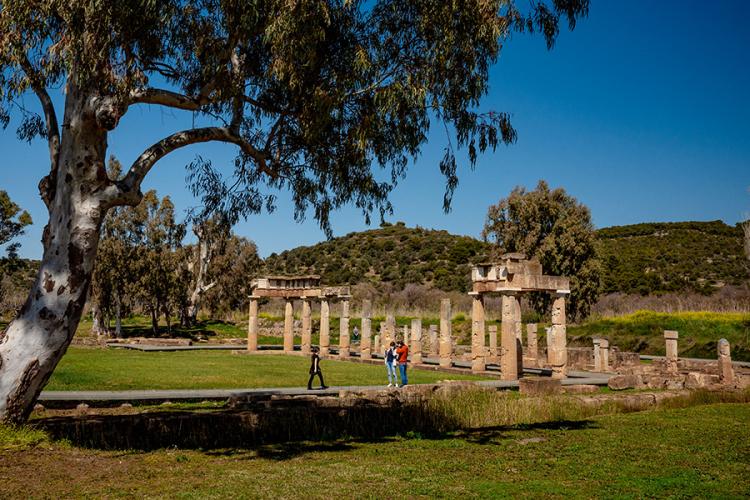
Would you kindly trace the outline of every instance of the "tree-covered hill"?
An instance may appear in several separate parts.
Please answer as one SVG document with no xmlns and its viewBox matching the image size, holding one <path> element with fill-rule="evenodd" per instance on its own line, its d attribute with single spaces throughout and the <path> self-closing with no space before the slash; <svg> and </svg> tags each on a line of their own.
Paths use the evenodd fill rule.
<svg viewBox="0 0 750 500">
<path fill-rule="evenodd" d="M 300 247 L 269 256 L 266 260 L 266 270 L 270 273 L 292 274 L 306 272 L 321 274 L 324 283 L 335 284 L 369 282 L 373 283 L 388 282 L 400 287 L 409 283 L 429 284 L 446 291 L 468 291 L 470 284 L 470 263 L 485 258 L 489 245 L 472 237 L 453 235 L 445 231 L 431 230 L 420 228 L 409 228 L 400 222 L 393 225 L 385 224 L 379 229 L 353 233 L 308 247 Z"/>
<path fill-rule="evenodd" d="M 605 228 L 597 231 L 598 251 L 603 264 L 602 293 L 619 292 L 648 294 L 688 290 L 709 293 L 725 285 L 739 285 L 748 280 L 748 263 L 743 250 L 743 232 L 741 227 L 728 225 L 720 221 L 704 222 L 650 223 Z"/>
<path fill-rule="evenodd" d="M 603 264 L 602 293 L 616 292 L 648 294 L 675 291 L 697 291 L 708 293 L 724 285 L 739 285 L 748 280 L 748 264 L 743 252 L 741 227 L 727 225 L 720 221 L 706 222 L 651 223 L 604 228 L 597 231 L 597 248 Z M 372 230 L 353 233 L 308 247 L 300 247 L 269 256 L 265 263 L 267 272 L 289 274 L 308 272 L 321 274 L 325 283 L 389 282 L 398 287 L 410 283 L 430 284 L 445 291 L 468 291 L 470 263 L 485 259 L 490 249 L 489 245 L 472 237 L 454 235 L 441 231 L 405 227 L 402 222 Z"/>
</svg>

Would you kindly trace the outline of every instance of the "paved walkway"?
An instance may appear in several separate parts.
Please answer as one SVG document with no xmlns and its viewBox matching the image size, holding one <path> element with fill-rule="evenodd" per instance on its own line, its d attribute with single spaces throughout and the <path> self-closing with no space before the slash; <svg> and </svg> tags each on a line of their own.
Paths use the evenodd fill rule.
<svg viewBox="0 0 750 500">
<path fill-rule="evenodd" d="M 372 391 L 385 389 L 385 385 L 370 385 L 366 386 L 333 386 L 323 390 L 317 389 L 309 391 L 305 388 L 247 388 L 225 389 L 169 390 L 90 391 L 43 391 L 39 399 L 43 404 L 52 402 L 65 403 L 107 403 L 111 405 L 125 403 L 145 403 L 156 404 L 168 401 L 175 402 L 222 401 L 231 397 L 283 395 L 292 396 L 300 395 L 337 396 L 342 391 Z M 570 377 L 561 381 L 564 386 L 581 384 L 606 385 L 611 374 L 593 374 L 585 372 L 574 372 L 570 375 L 576 375 L 580 377 Z M 507 381 L 492 380 L 476 382 L 478 385 L 495 388 L 499 390 L 511 390 L 519 387 L 519 381 Z M 434 385 L 432 384 L 415 384 L 419 385 Z"/>
</svg>

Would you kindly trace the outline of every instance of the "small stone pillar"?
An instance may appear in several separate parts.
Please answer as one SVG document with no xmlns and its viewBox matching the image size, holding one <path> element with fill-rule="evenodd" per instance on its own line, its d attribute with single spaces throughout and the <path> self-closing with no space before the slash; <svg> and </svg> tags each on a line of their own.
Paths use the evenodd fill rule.
<svg viewBox="0 0 750 500">
<path fill-rule="evenodd" d="M 248 332 L 247 347 L 248 351 L 258 351 L 258 297 L 250 297 L 249 306 Z"/>
<path fill-rule="evenodd" d="M 474 294 L 472 301 L 472 320 L 471 343 L 471 371 L 476 373 L 485 371 L 486 366 L 485 355 L 485 312 L 483 296 L 480 294 Z"/>
<path fill-rule="evenodd" d="M 508 294 L 503 294 L 501 298 L 501 343 L 500 354 L 501 376 L 501 380 L 517 380 L 519 376 L 517 358 L 518 354 L 517 349 L 517 343 L 515 331 L 515 317 L 516 307 L 515 303 L 517 299 L 514 295 Z"/>
<path fill-rule="evenodd" d="M 665 342 L 666 358 L 671 359 L 678 360 L 678 340 L 679 336 L 677 331 L 665 330 L 664 333 Z"/>
<path fill-rule="evenodd" d="M 566 326 L 565 299 L 565 294 L 556 294 L 553 302 L 551 316 L 552 348 L 550 354 L 550 362 L 553 378 L 564 378 L 567 374 L 567 349 Z"/>
<path fill-rule="evenodd" d="M 517 372 L 519 377 L 523 377 L 523 350 L 522 327 L 522 318 L 520 301 L 520 297 L 517 297 L 515 302 L 514 321 L 514 325 L 516 340 L 516 352 Z"/>
<path fill-rule="evenodd" d="M 498 363 L 498 356 L 497 325 L 488 325 L 489 339 L 489 361 L 493 363 Z"/>
<path fill-rule="evenodd" d="M 294 314 L 293 299 L 287 298 L 285 302 L 285 315 L 283 339 L 283 348 L 284 352 L 293 352 L 294 348 Z"/>
<path fill-rule="evenodd" d="M 725 339 L 723 338 L 719 340 L 717 347 L 718 355 L 719 380 L 722 385 L 734 385 L 734 371 L 732 365 L 730 349 L 730 343 Z"/>
<path fill-rule="evenodd" d="M 405 324 L 402 328 L 402 339 L 405 345 L 409 346 L 409 339 L 410 335 L 409 326 Z"/>
<path fill-rule="evenodd" d="M 610 353 L 609 345 L 609 341 L 606 339 L 600 339 L 600 355 L 601 371 L 606 372 L 610 371 L 609 364 L 609 351 Z"/>
<path fill-rule="evenodd" d="M 312 313 L 310 300 L 307 298 L 302 298 L 302 321 L 301 344 L 301 352 L 306 355 L 311 353 L 312 321 Z"/>
<path fill-rule="evenodd" d="M 380 334 L 375 334 L 373 340 L 372 351 L 378 353 L 382 354 L 383 349 L 381 347 L 381 338 Z"/>
<path fill-rule="evenodd" d="M 414 364 L 422 364 L 422 326 L 421 319 L 413 319 L 411 322 L 411 328 L 410 337 L 411 343 L 409 347 L 411 354 L 411 362 Z"/>
<path fill-rule="evenodd" d="M 349 300 L 341 300 L 340 332 L 339 349 L 339 357 L 344 358 L 348 358 L 350 355 L 350 345 L 349 322 Z"/>
<path fill-rule="evenodd" d="M 442 367 L 450 367 L 452 364 L 452 343 L 451 304 L 450 299 L 441 299 L 440 318 L 440 329 L 439 352 L 440 359 L 439 364 Z"/>
<path fill-rule="evenodd" d="M 594 365 L 593 371 L 598 372 L 602 371 L 601 355 L 600 346 L 600 338 L 593 338 L 593 350 L 594 360 L 593 367 Z"/>
<path fill-rule="evenodd" d="M 438 338 L 437 325 L 429 325 L 429 334 L 430 350 L 429 352 L 431 356 L 436 357 L 439 355 L 439 347 Z"/>
<path fill-rule="evenodd" d="M 526 329 L 527 327 L 527 353 L 528 357 L 534 360 L 538 360 L 538 353 L 537 330 L 537 324 L 533 323 L 528 323 Z"/>
<path fill-rule="evenodd" d="M 364 299 L 362 305 L 361 333 L 360 348 L 360 359 L 371 359 L 372 355 L 371 334 L 372 336 L 371 317 L 371 310 L 372 308 L 370 300 Z"/>
<path fill-rule="evenodd" d="M 666 363 L 667 371 L 672 374 L 678 374 L 678 340 L 679 336 L 677 331 L 665 330 L 664 333 L 666 357 Z"/>
<path fill-rule="evenodd" d="M 320 355 L 326 355 L 329 353 L 330 343 L 330 306 L 327 299 L 321 299 L 320 306 L 320 313 L 321 317 L 320 322 Z"/>
</svg>

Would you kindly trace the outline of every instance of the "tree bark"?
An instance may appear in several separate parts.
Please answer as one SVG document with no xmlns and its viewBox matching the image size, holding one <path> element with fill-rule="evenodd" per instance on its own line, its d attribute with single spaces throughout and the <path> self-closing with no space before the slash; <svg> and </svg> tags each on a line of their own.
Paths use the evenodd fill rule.
<svg viewBox="0 0 750 500">
<path fill-rule="evenodd" d="M 194 325 L 197 321 L 197 317 L 200 307 L 201 296 L 215 284 L 204 285 L 213 253 L 213 242 L 209 231 L 200 224 L 196 224 L 194 228 L 194 232 L 198 238 L 198 247 L 199 251 L 198 260 L 198 270 L 195 285 L 189 301 L 187 314 L 188 326 Z"/>
<path fill-rule="evenodd" d="M 115 334 L 116 338 L 123 338 L 122 331 L 122 321 L 121 300 L 120 293 L 116 293 L 116 306 L 115 315 L 116 313 L 115 321 L 116 319 Z"/>
<path fill-rule="evenodd" d="M 25 304 L 0 337 L 0 419 L 7 423 L 21 423 L 26 420 L 37 398 L 74 336 L 84 307 L 93 271 L 102 220 L 109 206 L 102 194 L 112 184 L 106 176 L 105 163 L 108 126 L 103 125 L 91 95 L 80 91 L 72 81 L 68 84 L 65 105 L 65 122 L 58 156 L 52 166 L 54 184 L 42 183 L 43 197 L 47 200 L 50 218 L 43 235 L 44 253 L 36 279 Z"/>
</svg>

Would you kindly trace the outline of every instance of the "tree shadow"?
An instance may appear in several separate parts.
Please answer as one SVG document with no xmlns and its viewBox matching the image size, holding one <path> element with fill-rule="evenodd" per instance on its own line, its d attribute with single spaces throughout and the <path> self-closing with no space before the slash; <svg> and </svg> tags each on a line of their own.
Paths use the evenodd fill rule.
<svg viewBox="0 0 750 500">
<path fill-rule="evenodd" d="M 349 451 L 359 443 L 393 443 L 395 447 L 403 439 L 443 440 L 458 439 L 481 445 L 493 445 L 509 439 L 518 439 L 519 433 L 546 430 L 579 430 L 591 428 L 596 424 L 590 420 L 572 421 L 568 420 L 521 425 L 463 428 L 443 415 L 426 412 L 424 406 L 355 404 L 345 408 L 335 405 L 294 400 L 279 406 L 259 405 L 253 409 L 179 410 L 117 415 L 73 415 L 42 418 L 34 421 L 32 425 L 46 431 L 54 439 L 64 439 L 76 446 L 95 449 L 147 451 L 170 448 L 199 450 L 211 456 L 232 456 L 243 459 L 264 458 L 283 462 L 308 453 Z"/>
</svg>

